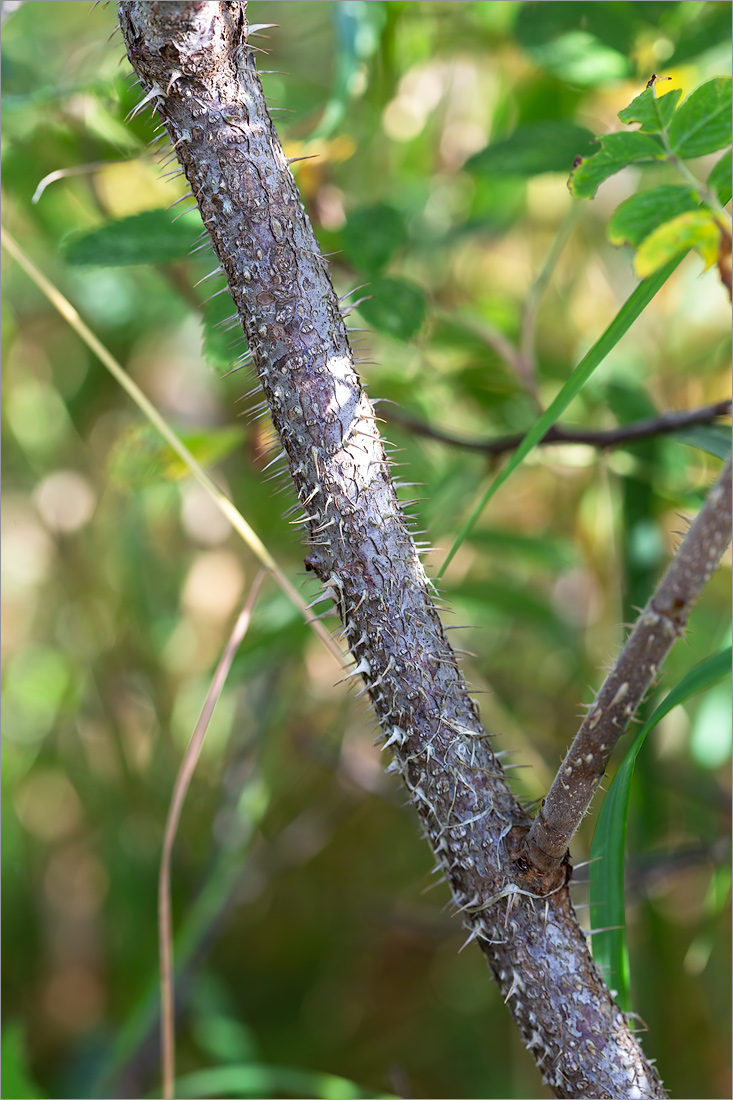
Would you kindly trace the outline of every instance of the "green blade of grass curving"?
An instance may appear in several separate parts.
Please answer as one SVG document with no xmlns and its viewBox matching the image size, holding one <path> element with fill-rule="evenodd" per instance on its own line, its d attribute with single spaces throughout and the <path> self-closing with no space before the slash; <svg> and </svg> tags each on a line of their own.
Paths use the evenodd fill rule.
<svg viewBox="0 0 733 1100">
<path fill-rule="evenodd" d="M 625 925 L 624 858 L 627 821 L 631 784 L 636 758 L 647 735 L 672 709 L 730 674 L 733 651 L 729 647 L 711 656 L 690 670 L 670 692 L 638 732 L 622 762 L 603 802 L 594 833 L 591 852 L 590 897 L 593 928 L 599 930 L 593 937 L 593 954 L 598 965 L 605 969 L 606 980 L 615 988 L 617 1004 L 625 1011 L 631 1011 L 630 973 Z"/>
<path fill-rule="evenodd" d="M 597 368 L 606 358 L 678 266 L 686 253 L 682 253 L 637 286 L 599 339 L 585 355 L 552 403 L 532 427 L 507 464 L 489 486 L 460 530 L 437 575 L 437 581 L 442 578 L 456 553 L 474 526 L 488 502 L 530 452 L 542 439 L 582 389 Z"/>
</svg>

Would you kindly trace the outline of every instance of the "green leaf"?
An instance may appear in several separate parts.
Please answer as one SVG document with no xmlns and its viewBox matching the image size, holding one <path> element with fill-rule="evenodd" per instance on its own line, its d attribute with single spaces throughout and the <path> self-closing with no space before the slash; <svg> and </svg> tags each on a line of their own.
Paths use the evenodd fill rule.
<svg viewBox="0 0 733 1100">
<path fill-rule="evenodd" d="M 91 265 L 116 266 L 165 263 L 187 258 L 201 230 L 201 221 L 198 213 L 193 212 L 177 218 L 174 212 L 152 210 L 110 222 L 88 233 L 68 239 L 64 246 L 67 260 L 72 265 Z"/>
<path fill-rule="evenodd" d="M 581 87 L 590 87 L 627 76 L 630 71 L 629 57 L 634 39 L 634 21 L 627 4 L 587 3 L 580 0 L 572 3 L 554 0 L 552 3 L 538 2 L 521 4 L 516 26 L 517 39 L 527 50 L 535 63 L 562 80 Z"/>
<path fill-rule="evenodd" d="M 555 0 L 551 3 L 537 0 L 521 4 L 516 25 L 516 37 L 527 50 L 545 46 L 549 42 L 577 33 L 579 26 L 600 43 L 618 53 L 628 54 L 632 49 L 636 31 L 635 21 L 628 3 L 621 4 L 583 0 Z"/>
<path fill-rule="evenodd" d="M 357 267 L 369 272 L 376 272 L 382 269 L 396 250 L 407 241 L 407 231 L 401 214 L 391 206 L 381 203 L 373 206 L 363 206 L 352 211 L 346 224 L 341 231 L 341 241 L 345 252 Z"/>
<path fill-rule="evenodd" d="M 332 16 L 336 33 L 337 51 L 335 61 L 335 77 L 331 95 L 318 125 L 311 138 L 328 138 L 335 132 L 343 119 L 350 101 L 364 94 L 368 85 L 369 66 L 368 59 L 376 52 L 386 21 L 386 4 L 382 2 L 337 4 L 332 7 Z"/>
<path fill-rule="evenodd" d="M 255 1062 L 258 1057 L 258 1049 L 253 1031 L 238 1015 L 225 984 L 219 977 L 211 973 L 199 973 L 191 989 L 191 1013 L 190 1024 L 192 1037 L 197 1045 L 206 1056 L 209 1063 L 222 1064 Z"/>
<path fill-rule="evenodd" d="M 163 480 L 180 481 L 189 476 L 190 471 L 160 436 L 154 427 L 147 423 L 132 424 L 122 431 L 112 445 L 108 458 L 108 474 L 111 482 L 119 491 L 132 492 Z M 202 466 L 209 467 L 215 465 L 243 443 L 243 431 L 237 427 L 229 427 L 200 432 L 179 432 L 180 437 Z"/>
<path fill-rule="evenodd" d="M 229 1096 L 241 1098 L 263 1098 L 280 1096 L 284 1094 L 315 1097 L 319 1100 L 357 1100 L 375 1096 L 382 1100 L 393 1100 L 391 1094 L 368 1092 L 352 1081 L 326 1073 L 321 1073 L 283 1066 L 248 1063 L 214 1067 L 189 1074 L 176 1080 L 176 1095 L 180 1097 L 216 1097 Z"/>
<path fill-rule="evenodd" d="M 640 245 L 634 259 L 634 269 L 639 278 L 647 278 L 668 262 L 674 257 L 691 249 L 695 249 L 702 257 L 707 268 L 716 263 L 721 234 L 719 224 L 708 210 L 698 210 L 680 214 L 659 226 Z"/>
<path fill-rule="evenodd" d="M 33 1080 L 29 1071 L 22 1026 L 14 1023 L 6 1025 L 2 1034 L 2 1092 L 4 1096 L 16 1098 L 20 1100 L 38 1100 L 49 1095 Z"/>
<path fill-rule="evenodd" d="M 673 53 L 665 62 L 668 69 L 678 66 L 711 49 L 725 48 L 730 41 L 731 23 L 731 7 L 729 3 L 715 2 L 700 5 L 697 15 L 684 23 Z M 678 4 L 677 7 L 684 9 L 688 5 Z M 645 1 L 642 6 L 651 6 Z"/>
<path fill-rule="evenodd" d="M 550 43 L 533 49 L 532 54 L 535 62 L 560 79 L 582 87 L 593 87 L 599 84 L 622 79 L 630 74 L 631 68 L 628 57 L 609 47 L 592 35 L 582 30 L 574 30 Z"/>
<path fill-rule="evenodd" d="M 682 260 L 680 255 L 660 271 L 640 284 L 627 300 L 599 339 L 583 358 L 550 406 L 537 420 L 504 468 L 489 486 L 461 528 L 437 575 L 438 580 L 443 576 L 456 552 L 474 526 L 486 505 L 505 481 L 557 421 L 571 402 L 583 388 L 593 373 L 618 343 Z"/>
<path fill-rule="evenodd" d="M 547 172 L 570 172 L 576 156 L 591 156 L 594 135 L 587 129 L 565 120 L 550 120 L 520 127 L 508 138 L 491 144 L 468 160 L 466 167 L 476 174 L 530 177 Z"/>
<path fill-rule="evenodd" d="M 471 543 L 491 552 L 492 559 L 503 554 L 515 560 L 523 560 L 535 566 L 557 572 L 566 569 L 576 561 L 577 556 L 571 544 L 552 538 L 528 536 L 505 530 L 484 527 L 473 530 L 467 538 Z"/>
<path fill-rule="evenodd" d="M 720 424 L 702 424 L 691 426 L 673 434 L 672 438 L 676 439 L 688 446 L 692 447 L 725 461 L 731 452 L 731 427 Z"/>
<path fill-rule="evenodd" d="M 656 92 L 656 88 L 652 86 L 647 88 L 618 114 L 619 119 L 627 124 L 640 123 L 640 132 L 649 133 L 657 133 L 667 128 L 674 114 L 677 103 L 681 95 L 681 89 L 675 89 L 660 97 Z"/>
<path fill-rule="evenodd" d="M 603 802 L 594 833 L 591 852 L 590 879 L 591 916 L 594 929 L 613 929 L 599 932 L 592 939 L 594 957 L 599 966 L 606 968 L 607 981 L 617 990 L 617 1002 L 624 1011 L 631 1011 L 631 1003 L 628 956 L 625 931 L 624 864 L 626 829 L 631 785 L 636 757 L 648 733 L 675 707 L 730 674 L 732 651 L 728 648 L 710 657 L 693 668 L 669 693 L 640 730 L 625 756 Z"/>
<path fill-rule="evenodd" d="M 654 230 L 661 224 L 682 213 L 699 210 L 699 201 L 689 188 L 670 185 L 664 185 L 633 196 L 619 205 L 609 221 L 608 232 L 609 241 L 617 247 L 626 244 L 636 247 Z"/>
<path fill-rule="evenodd" d="M 711 171 L 707 181 L 708 187 L 717 192 L 720 201 L 724 206 L 730 201 L 733 188 L 731 149 L 727 149 Z"/>
<path fill-rule="evenodd" d="M 676 113 L 669 128 L 669 141 L 672 149 L 679 157 L 692 158 L 711 153 L 730 145 L 732 136 L 731 113 L 731 77 L 719 77 L 709 81 L 691 93 Z"/>
<path fill-rule="evenodd" d="M 660 140 L 655 136 L 634 131 L 607 134 L 596 139 L 602 143 L 602 149 L 591 157 L 583 159 L 570 175 L 569 186 L 572 193 L 579 198 L 593 198 L 601 183 L 630 164 L 664 159 L 665 153 Z"/>
<path fill-rule="evenodd" d="M 652 25 L 657 30 L 664 25 L 665 16 L 675 13 L 679 6 L 679 0 L 631 0 L 630 6 L 637 17 Z"/>
<path fill-rule="evenodd" d="M 450 589 L 451 600 L 468 601 L 481 604 L 495 612 L 510 619 L 514 624 L 523 621 L 535 628 L 544 630 L 556 640 L 572 641 L 574 632 L 568 624 L 560 618 L 549 603 L 526 587 L 519 588 L 507 581 L 466 581 Z"/>
<path fill-rule="evenodd" d="M 404 341 L 409 341 L 419 330 L 426 315 L 426 306 L 425 295 L 419 286 L 405 280 L 393 278 L 374 279 L 369 286 L 370 298 L 359 306 L 359 311 L 364 319 L 376 329 Z"/>
</svg>

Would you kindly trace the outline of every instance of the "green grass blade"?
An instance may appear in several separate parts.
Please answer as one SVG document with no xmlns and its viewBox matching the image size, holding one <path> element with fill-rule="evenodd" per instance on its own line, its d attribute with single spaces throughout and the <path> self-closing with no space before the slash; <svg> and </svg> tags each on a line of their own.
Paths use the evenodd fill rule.
<svg viewBox="0 0 733 1100">
<path fill-rule="evenodd" d="M 597 368 L 611 352 L 681 262 L 684 255 L 680 255 L 638 285 L 599 339 L 583 358 L 550 406 L 531 428 L 510 460 L 486 490 L 459 532 L 437 576 L 438 580 L 443 576 L 455 554 L 470 532 L 490 499 L 556 422 L 571 402 L 579 393 Z"/>
<path fill-rule="evenodd" d="M 179 1079 L 176 1084 L 176 1095 L 180 1097 L 200 1097 L 223 1096 L 260 1098 L 279 1096 L 286 1093 L 296 1096 L 317 1098 L 317 1100 L 362 1100 L 376 1096 L 384 1100 L 394 1100 L 389 1093 L 374 1093 L 366 1091 L 352 1081 L 326 1073 L 321 1073 L 282 1066 L 258 1064 L 243 1064 L 214 1067 L 189 1074 Z"/>
<path fill-rule="evenodd" d="M 42 1090 L 29 1069 L 25 1038 L 25 1025 L 11 1020 L 3 1028 L 0 1052 L 3 1091 L 6 1096 L 12 1096 L 22 1100 L 33 1100 L 47 1097 L 48 1093 Z"/>
<path fill-rule="evenodd" d="M 636 757 L 648 733 L 675 707 L 730 674 L 733 652 L 729 646 L 695 666 L 669 693 L 638 732 L 619 768 L 604 800 L 594 832 L 591 854 L 590 894 L 593 929 L 610 929 L 593 935 L 593 952 L 596 962 L 602 967 L 608 984 L 617 991 L 616 1000 L 624 1011 L 631 1011 L 630 975 L 625 926 L 624 857 L 629 798 Z"/>
</svg>

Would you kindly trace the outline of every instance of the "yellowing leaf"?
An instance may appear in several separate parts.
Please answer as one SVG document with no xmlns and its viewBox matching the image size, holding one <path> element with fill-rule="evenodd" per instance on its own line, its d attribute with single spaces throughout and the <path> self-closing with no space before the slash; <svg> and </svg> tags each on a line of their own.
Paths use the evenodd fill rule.
<svg viewBox="0 0 733 1100">
<path fill-rule="evenodd" d="M 111 218 L 121 218 L 137 214 L 145 210 L 153 210 L 166 207 L 180 196 L 186 188 L 177 180 L 168 180 L 161 177 L 160 171 L 154 163 L 140 159 L 112 162 L 95 175 L 95 187 L 99 192 L 102 205 Z"/>
<path fill-rule="evenodd" d="M 695 249 L 703 258 L 706 269 L 713 265 L 717 260 L 720 237 L 720 227 L 711 213 L 704 210 L 683 213 L 658 227 L 643 240 L 635 256 L 634 267 L 637 276 L 642 279 L 651 275 L 677 255 L 690 249 Z"/>
</svg>

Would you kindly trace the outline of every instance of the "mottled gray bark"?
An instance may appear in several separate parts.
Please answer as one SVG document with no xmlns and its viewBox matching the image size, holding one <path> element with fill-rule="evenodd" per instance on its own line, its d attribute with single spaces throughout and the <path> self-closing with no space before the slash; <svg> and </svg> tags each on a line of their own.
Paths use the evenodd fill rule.
<svg viewBox="0 0 733 1100">
<path fill-rule="evenodd" d="M 595 966 L 570 902 L 565 864 L 549 875 L 538 875 L 520 856 L 530 822 L 512 795 L 445 636 L 427 581 L 394 489 L 372 409 L 357 374 L 336 295 L 266 108 L 247 32 L 243 3 L 120 3 L 120 21 L 131 62 L 167 130 L 186 173 L 240 317 L 303 510 L 303 525 L 311 543 L 305 564 L 321 578 L 341 617 L 349 647 L 394 758 L 390 768 L 402 776 L 470 933 L 483 950 L 500 991 L 547 1082 L 560 1097 L 664 1097 L 664 1090 Z"/>
</svg>

